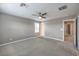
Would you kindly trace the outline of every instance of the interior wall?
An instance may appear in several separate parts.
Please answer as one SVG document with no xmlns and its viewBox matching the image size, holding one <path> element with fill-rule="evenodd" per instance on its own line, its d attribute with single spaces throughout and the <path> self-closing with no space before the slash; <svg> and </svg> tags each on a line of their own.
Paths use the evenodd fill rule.
<svg viewBox="0 0 79 59">
<path fill-rule="evenodd" d="M 57 39 L 58 40 L 63 41 L 63 20 L 59 19 L 61 20 L 58 19 L 56 20 L 51 20 L 47 22 L 45 22 L 45 36 L 51 38 Z"/>
<path fill-rule="evenodd" d="M 45 22 L 45 36 L 49 38 L 55 39 L 60 41 L 64 41 L 64 21 L 69 21 L 67 20 L 74 21 L 77 19 L 73 18 L 68 18 L 70 19 L 66 18 L 68 19 L 59 19 L 51 20 L 47 22 Z M 74 44 L 76 44 L 75 39 L 76 41 L 76 30 L 75 32 L 76 28 L 75 26 L 74 31 Z M 74 25 L 75 25 L 75 24 L 74 23 Z"/>
<path fill-rule="evenodd" d="M 59 19 L 55 20 L 51 20 L 47 22 L 45 22 L 45 35 L 46 37 L 53 38 L 57 40 L 63 41 L 63 19 L 61 20 L 62 19 Z"/>
<path fill-rule="evenodd" d="M 22 18 L 18 17 L 5 14 L 0 14 L 0 44 L 8 43 L 9 42 L 17 40 L 24 39 L 29 37 L 33 37 L 35 35 L 34 30 L 34 21 L 29 19 Z"/>
<path fill-rule="evenodd" d="M 44 22 L 41 22 L 39 23 L 40 27 L 40 37 L 46 36 L 45 35 L 45 26 Z"/>
<path fill-rule="evenodd" d="M 79 17 L 78 15 L 77 22 L 77 38 L 78 50 L 79 48 Z"/>
</svg>

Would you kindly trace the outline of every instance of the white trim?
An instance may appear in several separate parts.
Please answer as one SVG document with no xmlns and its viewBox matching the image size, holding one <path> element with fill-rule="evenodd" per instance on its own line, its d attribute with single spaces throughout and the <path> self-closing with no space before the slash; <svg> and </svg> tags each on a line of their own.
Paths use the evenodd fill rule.
<svg viewBox="0 0 79 59">
<path fill-rule="evenodd" d="M 63 40 L 56 38 L 45 36 L 43 37 L 46 38 L 47 38 L 60 41 L 64 41 Z"/>
<path fill-rule="evenodd" d="M 65 21 L 64 19 L 62 25 L 63 23 L 63 42 L 64 40 L 64 21 Z"/>
<path fill-rule="evenodd" d="M 75 31 L 74 34 L 74 45 L 76 45 L 76 18 L 73 19 L 75 19 L 74 26 L 75 26 L 74 31 Z"/>
<path fill-rule="evenodd" d="M 11 42 L 3 44 L 0 45 L 1 46 L 2 46 L 14 43 L 23 41 L 27 40 L 31 38 L 37 38 L 35 37 L 31 37 L 29 38 L 23 39 Z"/>
</svg>

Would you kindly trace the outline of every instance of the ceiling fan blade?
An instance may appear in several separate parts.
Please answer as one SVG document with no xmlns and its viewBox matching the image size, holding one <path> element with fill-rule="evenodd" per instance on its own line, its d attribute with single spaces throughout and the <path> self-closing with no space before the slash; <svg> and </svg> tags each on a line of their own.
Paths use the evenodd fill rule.
<svg viewBox="0 0 79 59">
<path fill-rule="evenodd" d="M 41 18 L 45 18 L 47 17 L 43 17 Z"/>
<path fill-rule="evenodd" d="M 43 13 L 39 12 L 36 14 L 31 14 L 34 16 L 41 17 L 42 18 L 46 18 L 47 12 Z"/>
<path fill-rule="evenodd" d="M 48 13 L 43 13 L 42 16 L 46 15 Z"/>
</svg>

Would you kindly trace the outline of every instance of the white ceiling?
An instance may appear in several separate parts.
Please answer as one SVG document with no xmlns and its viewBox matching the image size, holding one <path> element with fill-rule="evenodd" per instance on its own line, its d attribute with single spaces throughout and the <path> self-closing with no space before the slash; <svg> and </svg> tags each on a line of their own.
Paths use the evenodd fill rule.
<svg viewBox="0 0 79 59">
<path fill-rule="evenodd" d="M 31 15 L 33 14 L 37 14 L 37 12 L 48 12 L 47 16 L 47 20 L 59 18 L 62 17 L 60 18 L 65 17 L 75 15 L 79 13 L 79 4 L 75 3 L 26 3 L 27 5 L 27 7 L 20 7 L 20 3 L 1 3 L 0 6 L 0 12 L 6 13 L 12 15 L 18 16 L 31 19 L 38 20 L 39 20 L 38 17 Z M 67 9 L 60 11 L 59 12 L 58 8 L 64 5 L 67 5 L 69 7 Z"/>
</svg>

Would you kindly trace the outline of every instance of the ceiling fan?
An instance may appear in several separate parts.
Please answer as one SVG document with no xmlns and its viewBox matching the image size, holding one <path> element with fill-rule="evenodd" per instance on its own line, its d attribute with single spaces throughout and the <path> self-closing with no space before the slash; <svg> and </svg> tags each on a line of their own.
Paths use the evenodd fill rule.
<svg viewBox="0 0 79 59">
<path fill-rule="evenodd" d="M 25 3 L 20 3 L 20 7 L 25 7 L 25 8 L 29 7 L 29 5 Z"/>
<path fill-rule="evenodd" d="M 37 14 L 33 14 L 31 15 L 36 16 L 40 18 L 46 18 L 47 12 L 43 13 L 39 12 Z"/>
</svg>

